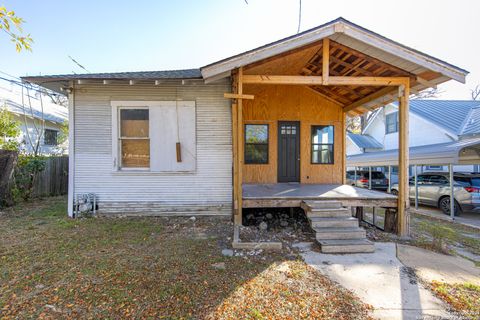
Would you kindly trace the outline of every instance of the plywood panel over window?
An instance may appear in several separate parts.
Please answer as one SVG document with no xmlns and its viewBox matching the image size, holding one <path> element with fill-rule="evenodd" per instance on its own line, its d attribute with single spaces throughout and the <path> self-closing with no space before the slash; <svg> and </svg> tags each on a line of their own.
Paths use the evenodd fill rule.
<svg viewBox="0 0 480 320">
<path fill-rule="evenodd" d="M 114 101 L 112 105 L 112 126 L 113 156 L 114 170 L 144 169 L 154 172 L 187 172 L 195 170 L 196 162 L 196 125 L 195 102 L 191 101 Z"/>
<path fill-rule="evenodd" d="M 150 150 L 149 127 L 149 112 L 148 108 L 122 108 L 119 110 L 120 116 L 120 147 L 121 161 L 120 166 L 124 168 L 150 168 Z"/>
</svg>

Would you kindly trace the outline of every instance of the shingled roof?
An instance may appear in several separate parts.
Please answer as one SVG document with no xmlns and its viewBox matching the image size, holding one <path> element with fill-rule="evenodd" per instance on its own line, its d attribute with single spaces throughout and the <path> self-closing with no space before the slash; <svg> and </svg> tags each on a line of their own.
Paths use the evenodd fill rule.
<svg viewBox="0 0 480 320">
<path fill-rule="evenodd" d="M 34 79 L 41 79 L 45 81 L 54 80 L 71 80 L 88 79 L 111 80 L 132 80 L 130 79 L 145 80 L 170 79 L 201 79 L 202 77 L 200 69 L 184 69 L 182 70 L 174 70 L 152 71 L 125 72 L 103 73 L 72 74 L 48 75 L 43 76 L 23 77 L 25 80 L 34 82 Z"/>
</svg>

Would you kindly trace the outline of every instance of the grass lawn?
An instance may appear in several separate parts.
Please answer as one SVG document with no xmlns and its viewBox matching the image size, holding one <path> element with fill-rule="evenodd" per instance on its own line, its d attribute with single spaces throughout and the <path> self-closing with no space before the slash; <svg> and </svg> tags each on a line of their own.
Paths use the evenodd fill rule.
<svg viewBox="0 0 480 320">
<path fill-rule="evenodd" d="M 455 285 L 437 282 L 433 282 L 431 285 L 432 289 L 437 296 L 449 304 L 457 312 L 466 319 L 480 319 L 480 287 L 473 284 L 466 283 L 464 284 L 455 284 Z"/>
<path fill-rule="evenodd" d="M 65 197 L 40 200 L 0 212 L 0 318 L 133 318 L 204 319 L 291 319 L 306 318 L 329 319 L 363 319 L 369 317 L 369 308 L 350 292 L 333 283 L 287 252 L 273 253 L 246 252 L 230 257 L 221 255 L 221 249 L 230 246 L 233 225 L 226 218 L 200 218 L 195 221 L 185 218 L 96 218 L 72 220 L 66 217 Z"/>
</svg>

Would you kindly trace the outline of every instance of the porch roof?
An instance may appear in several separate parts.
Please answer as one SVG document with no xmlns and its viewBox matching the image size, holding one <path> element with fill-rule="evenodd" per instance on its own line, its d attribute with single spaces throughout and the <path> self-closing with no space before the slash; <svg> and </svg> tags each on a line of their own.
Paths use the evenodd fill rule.
<svg viewBox="0 0 480 320">
<path fill-rule="evenodd" d="M 429 70 L 439 73 L 450 79 L 465 83 L 465 77 L 469 72 L 459 67 L 399 43 L 340 17 L 324 24 L 297 34 L 221 60 L 205 66 L 200 69 L 203 76 L 207 81 L 211 78 L 225 77 L 230 75 L 231 70 L 301 47 L 318 41 L 328 37 L 335 41 L 352 48 L 367 53 L 371 56 L 379 59 L 410 72 Z"/>
<path fill-rule="evenodd" d="M 242 66 L 245 75 L 256 75 L 265 79 L 274 79 L 276 75 L 305 76 L 301 84 L 306 85 L 324 97 L 345 107 L 345 111 L 354 114 L 366 112 L 398 99 L 398 89 L 385 86 L 375 86 L 360 83 L 361 77 L 384 78 L 395 77 L 410 78 L 410 93 L 416 93 L 452 79 L 464 83 L 468 71 L 439 59 L 398 43 L 344 19 L 339 18 L 320 26 L 309 30 L 219 61 L 200 68 L 205 82 L 211 82 L 230 76 L 233 71 Z M 356 78 L 360 82 L 340 85 L 329 85 L 308 83 L 308 76 L 323 77 L 323 59 L 327 62 L 330 77 Z M 324 40 L 329 40 L 328 50 L 323 48 Z M 324 53 L 329 53 L 329 59 L 324 59 Z"/>
</svg>

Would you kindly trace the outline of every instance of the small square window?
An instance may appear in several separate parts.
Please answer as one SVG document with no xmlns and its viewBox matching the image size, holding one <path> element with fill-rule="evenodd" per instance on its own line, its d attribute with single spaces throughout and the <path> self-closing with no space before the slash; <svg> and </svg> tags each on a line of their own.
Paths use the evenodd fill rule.
<svg viewBox="0 0 480 320">
<path fill-rule="evenodd" d="M 58 131 L 56 130 L 49 129 L 45 129 L 44 134 L 44 145 L 51 146 L 57 146 L 58 144 Z"/>
</svg>

